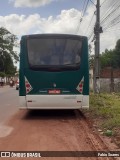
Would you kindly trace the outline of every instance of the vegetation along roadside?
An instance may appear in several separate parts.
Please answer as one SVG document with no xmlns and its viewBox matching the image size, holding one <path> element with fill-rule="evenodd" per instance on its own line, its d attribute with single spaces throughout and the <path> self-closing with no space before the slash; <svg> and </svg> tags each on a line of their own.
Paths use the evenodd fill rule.
<svg viewBox="0 0 120 160">
<path fill-rule="evenodd" d="M 93 120 L 93 126 L 96 127 L 98 131 L 102 134 L 106 136 L 110 136 L 115 143 L 120 147 L 120 93 L 114 93 L 110 94 L 104 93 L 103 95 L 103 93 L 96 95 L 92 93 L 90 95 L 90 107 L 89 111 L 86 111 L 86 116 L 89 116 L 90 119 Z"/>
</svg>

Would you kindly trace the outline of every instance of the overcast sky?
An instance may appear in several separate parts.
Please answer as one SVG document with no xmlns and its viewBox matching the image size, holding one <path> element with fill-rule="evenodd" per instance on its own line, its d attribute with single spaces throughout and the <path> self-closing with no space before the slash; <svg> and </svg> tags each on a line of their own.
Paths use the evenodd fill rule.
<svg viewBox="0 0 120 160">
<path fill-rule="evenodd" d="M 83 11 L 83 7 L 85 0 L 2 0 L 0 3 L 0 27 L 2 26 L 6 28 L 12 33 L 20 37 L 23 35 L 27 34 L 48 33 L 66 33 L 84 35 L 89 37 L 93 30 L 93 27 L 95 23 L 95 15 L 93 16 L 94 12 L 96 9 L 95 5 L 93 3 L 89 2 L 87 9 L 83 18 L 82 23 L 80 23 L 80 19 Z M 119 28 L 120 22 L 119 24 L 113 27 L 111 33 L 108 29 L 107 31 L 101 34 L 101 48 L 100 50 L 101 52 L 105 50 L 105 48 L 111 49 L 115 47 L 116 40 L 120 38 L 119 30 L 116 30 Z M 119 3 L 120 4 L 119 0 L 100 0 L 101 4 L 101 19 L 104 18 L 104 15 L 107 10 L 111 8 L 111 7 L 115 1 Z M 114 16 L 116 17 L 119 13 L 120 15 L 120 8 L 118 8 L 116 13 Z M 108 21 L 104 22 L 103 25 L 105 27 L 111 19 L 108 19 Z M 96 5 L 96 0 L 92 0 L 93 1 Z M 88 41 L 91 42 L 93 37 Z M 92 16 L 93 18 L 91 22 L 91 20 Z M 114 5 L 113 8 L 115 7 Z"/>
</svg>

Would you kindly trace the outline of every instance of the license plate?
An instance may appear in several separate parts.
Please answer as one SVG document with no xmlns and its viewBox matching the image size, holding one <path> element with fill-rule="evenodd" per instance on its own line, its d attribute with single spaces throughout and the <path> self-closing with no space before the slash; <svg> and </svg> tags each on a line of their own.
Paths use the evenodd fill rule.
<svg viewBox="0 0 120 160">
<path fill-rule="evenodd" d="M 48 90 L 48 93 L 51 94 L 60 94 L 60 90 Z"/>
</svg>

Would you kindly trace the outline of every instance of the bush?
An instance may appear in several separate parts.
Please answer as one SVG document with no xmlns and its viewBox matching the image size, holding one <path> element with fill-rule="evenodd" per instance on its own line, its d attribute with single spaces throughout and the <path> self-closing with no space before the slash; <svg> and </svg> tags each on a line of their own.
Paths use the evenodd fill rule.
<svg viewBox="0 0 120 160">
<path fill-rule="evenodd" d="M 0 72 L 0 77 L 4 78 L 6 75 L 4 72 Z"/>
</svg>

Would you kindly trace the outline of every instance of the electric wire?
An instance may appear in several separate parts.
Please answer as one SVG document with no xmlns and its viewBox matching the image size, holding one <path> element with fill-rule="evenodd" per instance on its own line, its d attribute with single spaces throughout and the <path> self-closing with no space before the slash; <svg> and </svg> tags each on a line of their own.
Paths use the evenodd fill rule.
<svg viewBox="0 0 120 160">
<path fill-rule="evenodd" d="M 109 29 L 117 25 L 119 26 L 117 27 L 120 27 L 118 24 L 120 23 L 120 13 L 118 9 L 120 8 L 120 1 L 116 0 L 114 0 L 114 3 L 112 0 L 111 4 L 111 6 L 109 2 L 110 7 L 109 5 L 109 7 L 103 16 L 100 24 L 102 24 L 104 29 L 103 30 L 104 32 L 102 33 L 111 32 L 111 33 L 117 30 L 120 30 L 120 28 L 117 28 L 115 30 L 111 30 Z M 94 34 L 94 30 L 92 30 L 89 35 L 88 37 L 89 43 L 90 45 L 93 41 L 95 36 L 93 36 Z M 101 7 L 104 7 L 104 4 L 107 5 L 105 2 L 107 2 L 107 0 L 104 0 L 102 4 L 101 3 Z M 91 20 L 90 23 L 87 29 L 87 32 L 91 24 Z M 104 34 L 102 34 L 102 37 L 104 37 Z M 92 36 L 93 38 L 91 41 Z"/>
<path fill-rule="evenodd" d="M 106 31 L 111 28 L 115 26 L 120 23 L 120 14 L 119 16 L 117 12 L 118 10 L 119 6 L 120 8 L 120 1 L 116 0 L 113 1 L 115 2 L 111 2 L 112 4 L 111 6 L 109 2 L 110 7 L 109 5 L 109 7 L 102 18 L 100 25 L 101 23 L 103 27 L 104 28 L 103 31 Z M 88 26 L 86 30 L 86 34 L 89 30 L 88 38 L 89 42 L 91 40 L 92 43 L 93 40 L 90 39 L 93 37 L 94 40 L 94 28 L 93 30 L 94 24 L 93 26 L 91 25 L 93 20 L 94 14 L 93 14 L 90 21 Z M 87 1 L 85 0 L 83 5 L 83 9 L 82 14 L 79 25 L 78 24 L 77 32 L 79 31 L 80 25 L 83 20 L 83 18 L 87 9 L 87 8 L 89 1 L 89 0 Z M 104 7 L 104 5 L 107 1 L 108 0 L 104 0 L 101 5 L 101 7 Z M 89 28 L 91 27 L 92 29 Z"/>
<path fill-rule="evenodd" d="M 76 29 L 75 33 L 76 35 L 79 30 L 80 24 L 82 20 L 83 13 L 86 0 L 85 0 L 82 7 L 82 12 L 81 10 L 82 14 L 81 12 L 81 18 L 80 16 L 79 22 Z"/>
<path fill-rule="evenodd" d="M 120 7 L 120 4 L 110 12 L 101 22 L 102 25 L 108 18 L 111 18 L 109 17 L 114 15 L 112 14 L 117 11 L 116 10 Z"/>
<path fill-rule="evenodd" d="M 75 33 L 77 34 L 79 30 L 80 26 L 81 22 L 82 23 L 84 15 L 85 15 L 88 5 L 88 4 L 90 0 L 85 0 L 83 6 L 82 16 L 81 17 L 78 25 L 76 29 L 76 32 Z M 86 5 L 85 6 L 85 4 L 86 4 Z"/>
<path fill-rule="evenodd" d="M 104 0 L 101 5 L 102 8 L 102 5 L 108 0 Z"/>
<path fill-rule="evenodd" d="M 119 15 L 109 22 L 105 28 L 104 26 L 104 30 L 106 30 L 106 29 L 111 27 L 115 25 L 113 24 L 116 24 L 120 18 L 120 13 Z"/>
<path fill-rule="evenodd" d="M 111 3 L 109 3 L 109 7 L 102 18 L 101 18 L 101 21 L 100 24 L 102 24 L 103 25 L 106 24 L 108 22 L 108 19 L 114 16 L 115 13 L 111 15 L 108 14 L 112 13 L 112 12 L 118 2 L 118 1 L 117 2 L 114 0 L 114 2 L 112 2 L 112 4 Z M 108 15 L 109 15 L 109 16 Z M 107 16 L 108 16 L 108 17 Z M 106 19 L 106 20 L 105 20 Z M 104 21 L 104 22 L 103 22 Z"/>
<path fill-rule="evenodd" d="M 114 26 L 120 23 L 120 21 L 117 22 L 106 28 L 105 29 L 105 30 Z"/>
<path fill-rule="evenodd" d="M 106 20 L 103 24 L 103 30 L 105 31 L 110 28 L 111 28 L 120 23 L 119 19 L 120 21 L 120 14 L 119 14 L 116 12 L 120 10 L 116 10 L 120 7 L 120 2 L 118 3 L 115 2 L 113 5 L 114 7 L 112 11 L 110 12 L 112 13 L 109 13 L 110 18 L 111 17 L 111 21 L 108 21 L 108 19 L 106 24 Z M 116 8 L 115 5 L 115 4 L 117 4 Z M 112 16 L 110 16 L 110 15 L 111 15 Z"/>
<path fill-rule="evenodd" d="M 93 13 L 92 17 L 88 26 L 86 30 L 87 33 L 88 31 L 88 30 L 91 24 L 95 14 Z"/>
</svg>

